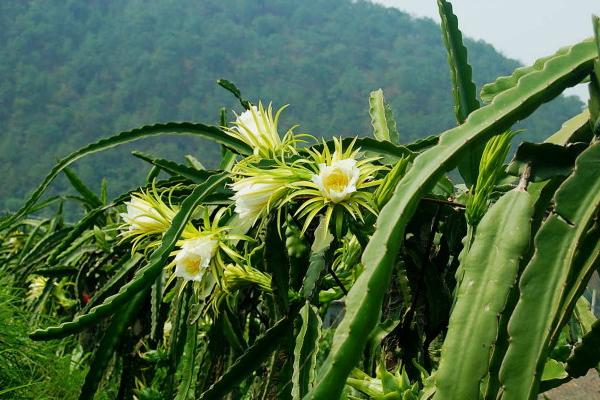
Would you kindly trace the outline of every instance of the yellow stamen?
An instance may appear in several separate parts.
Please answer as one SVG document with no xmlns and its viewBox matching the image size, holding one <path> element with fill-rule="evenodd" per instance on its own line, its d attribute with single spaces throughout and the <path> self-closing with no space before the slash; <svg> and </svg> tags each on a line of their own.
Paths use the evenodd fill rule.
<svg viewBox="0 0 600 400">
<path fill-rule="evenodd" d="M 187 258 L 183 260 L 184 267 L 186 272 L 190 275 L 196 275 L 199 273 L 201 261 L 201 258 Z"/>
<path fill-rule="evenodd" d="M 324 177 L 323 182 L 324 187 L 337 192 L 342 192 L 347 186 L 349 182 L 349 177 L 339 168 L 334 168 L 328 175 Z"/>
</svg>

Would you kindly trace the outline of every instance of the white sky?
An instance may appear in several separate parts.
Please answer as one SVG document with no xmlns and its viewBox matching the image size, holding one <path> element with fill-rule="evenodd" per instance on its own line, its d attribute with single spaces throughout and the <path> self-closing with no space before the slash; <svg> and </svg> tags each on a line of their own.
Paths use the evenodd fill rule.
<svg viewBox="0 0 600 400">
<path fill-rule="evenodd" d="M 600 15 L 600 0 L 453 0 L 452 4 L 455 13 L 458 17 L 461 31 L 466 35 L 474 39 L 481 39 L 491 44 L 503 54 L 530 65 L 535 59 L 552 53 L 560 47 L 571 44 L 593 35 L 591 20 L 592 14 Z M 439 21 L 437 2 L 433 0 L 371 0 L 377 3 L 398 8 L 417 17 L 428 17 Z M 587 97 L 587 88 L 575 88 L 573 92 Z"/>
</svg>

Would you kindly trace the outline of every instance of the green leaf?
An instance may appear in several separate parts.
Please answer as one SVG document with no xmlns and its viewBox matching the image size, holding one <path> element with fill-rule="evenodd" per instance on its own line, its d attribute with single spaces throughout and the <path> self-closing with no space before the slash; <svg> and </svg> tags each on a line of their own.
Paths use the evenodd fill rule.
<svg viewBox="0 0 600 400">
<path fill-rule="evenodd" d="M 168 369 L 168 383 L 166 389 L 167 397 L 174 397 L 171 395 L 177 376 L 177 367 L 179 364 L 185 348 L 188 328 L 188 320 L 192 305 L 197 303 L 197 297 L 193 293 L 192 285 L 187 285 L 185 281 L 178 280 L 175 284 L 173 291 L 175 295 L 170 308 L 171 333 L 168 337 L 167 354 L 166 358 Z"/>
<path fill-rule="evenodd" d="M 513 399 L 532 399 L 537 393 L 542 368 L 549 349 L 553 331 L 560 316 L 561 301 L 569 290 L 568 279 L 571 274 L 577 252 L 585 236 L 588 226 L 600 204 L 600 176 L 597 172 L 600 159 L 600 142 L 596 142 L 578 157 L 573 174 L 559 187 L 554 198 L 555 208 L 535 236 L 535 253 L 525 269 L 519 283 L 520 297 L 509 322 L 508 328 L 510 343 L 500 370 L 500 380 L 504 387 L 504 398 L 508 400 Z"/>
<path fill-rule="evenodd" d="M 554 98 L 564 89 L 577 83 L 590 71 L 594 59 L 597 55 L 593 43 L 584 42 L 572 47 L 570 52 L 560 57 L 550 60 L 545 68 L 538 72 L 526 75 L 517 86 L 498 96 L 491 104 L 473 112 L 465 123 L 442 134 L 437 146 L 418 155 L 415 159 L 413 165 L 398 185 L 392 198 L 381 211 L 377 220 L 376 229 L 363 254 L 362 260 L 365 268 L 346 297 L 346 313 L 335 333 L 331 350 L 319 373 L 315 387 L 304 399 L 331 399 L 340 397 L 347 376 L 358 361 L 369 334 L 378 322 L 381 307 L 390 279 L 397 252 L 402 244 L 405 228 L 422 197 L 446 171 L 453 168 L 469 143 L 475 140 L 484 140 L 507 129 L 515 122 L 529 115 L 543 103 Z"/>
<path fill-rule="evenodd" d="M 481 155 L 476 184 L 470 192 L 466 203 L 465 216 L 469 225 L 476 227 L 488 208 L 490 197 L 497 185 L 499 177 L 504 174 L 504 162 L 510 149 L 512 140 L 517 132 L 509 130 L 489 139 L 485 145 Z"/>
<path fill-rule="evenodd" d="M 66 237 L 68 232 L 68 228 L 55 229 L 48 228 L 47 233 L 40 238 L 38 240 L 28 253 L 22 253 L 25 255 L 20 257 L 17 265 L 21 268 L 17 271 L 17 280 L 25 279 L 38 265 L 46 265 L 42 263 L 38 264 L 51 249 L 59 245 Z"/>
<path fill-rule="evenodd" d="M 559 379 L 562 379 L 568 376 L 568 375 L 565 369 L 565 364 L 561 362 L 557 361 L 553 359 L 548 359 L 545 363 L 541 380 L 544 381 Z"/>
<path fill-rule="evenodd" d="M 301 229 L 295 222 L 289 213 L 286 217 L 285 229 L 286 245 L 290 267 L 290 276 L 289 285 L 293 291 L 299 291 L 302 285 L 309 263 L 309 245 L 305 236 L 302 235 Z"/>
<path fill-rule="evenodd" d="M 251 154 L 252 152 L 248 145 L 228 135 L 220 129 L 216 127 L 197 123 L 183 122 L 179 123 L 171 123 L 151 125 L 119 133 L 113 136 L 88 145 L 70 154 L 58 162 L 26 202 L 23 207 L 6 220 L 2 221 L 0 225 L 0 231 L 9 226 L 15 221 L 25 216 L 37 202 L 53 180 L 63 169 L 82 157 L 146 137 L 168 134 L 189 134 L 199 136 L 226 146 L 242 154 Z"/>
<path fill-rule="evenodd" d="M 600 63 L 597 59 L 594 66 L 594 70 L 590 77 L 590 82 L 588 86 L 590 95 L 588 106 L 590 113 L 590 126 L 594 134 L 596 135 L 600 134 Z M 599 54 L 600 54 L 600 18 L 595 15 L 592 17 L 596 47 Z"/>
<path fill-rule="evenodd" d="M 499 324 L 499 331 L 493 351 L 492 358 L 489 369 L 489 377 L 486 388 L 485 400 L 495 400 L 500 387 L 499 376 L 499 372 L 504 356 L 509 345 L 507 327 L 512 312 L 518 300 L 518 288 L 513 288 L 506 309 L 510 311 L 501 314 Z M 588 123 L 589 117 L 589 110 L 584 112 L 564 123 L 560 130 L 545 140 L 546 143 L 551 143 L 559 145 L 563 145 L 585 139 L 590 131 Z M 532 223 L 533 228 L 532 231 L 536 231 L 541 223 L 553 195 L 563 179 L 554 178 L 554 180 L 529 184 L 528 190 L 536 199 L 536 213 Z M 541 391 L 547 386 L 555 387 L 563 382 L 552 382 L 552 385 L 545 384 Z M 525 264 L 530 256 L 525 258 Z M 568 315 L 565 311 L 564 315 Z"/>
<path fill-rule="evenodd" d="M 443 0 L 437 0 L 438 5 L 444 42 L 447 52 L 452 84 L 452 90 L 454 101 L 454 108 L 456 119 L 459 125 L 464 123 L 469 114 L 480 107 L 476 94 L 476 87 L 472 80 L 472 69 L 468 61 L 467 50 L 463 43 L 462 34 L 458 25 L 458 20 L 454 13 L 450 2 Z M 467 151 L 465 155 L 458 164 L 459 171 L 464 180 L 467 187 L 471 188 L 477 180 L 478 169 L 484 144 L 473 143 Z"/>
<path fill-rule="evenodd" d="M 563 327 L 571 317 L 578 300 L 582 295 L 586 288 L 594 272 L 600 265 L 600 233 L 600 226 L 596 223 L 585 235 L 580 245 L 572 268 L 570 272 L 567 285 L 568 289 L 561 300 L 561 306 L 558 315 L 558 319 L 551 337 L 550 343 L 554 343 Z"/>
<path fill-rule="evenodd" d="M 102 206 L 103 204 L 99 197 L 88 188 L 70 168 L 65 168 L 63 171 L 72 185 L 76 191 L 80 193 L 85 200 L 86 200 L 90 207 L 95 208 Z"/>
<path fill-rule="evenodd" d="M 160 174 L 162 170 L 161 169 L 161 168 L 154 165 L 155 166 L 152 166 L 148 173 L 146 177 L 146 181 L 147 183 L 151 183 L 156 180 L 156 179 Z"/>
<path fill-rule="evenodd" d="M 371 117 L 371 121 L 374 131 L 374 135 L 377 140 L 395 143 L 399 143 L 399 135 L 394 117 L 390 106 L 385 101 L 382 88 L 372 92 L 371 91 L 369 98 L 369 112 Z"/>
<path fill-rule="evenodd" d="M 218 168 L 227 171 L 231 171 L 231 169 L 235 163 L 237 158 L 237 154 L 233 152 L 228 149 L 224 148 L 225 149 L 221 160 Z"/>
<path fill-rule="evenodd" d="M 173 219 L 172 224 L 168 231 L 164 234 L 161 246 L 152 253 L 146 266 L 138 270 L 132 280 L 123 286 L 118 293 L 108 298 L 100 305 L 94 307 L 86 314 L 78 316 L 72 321 L 63 323 L 58 326 L 35 330 L 30 336 L 33 340 L 45 340 L 64 337 L 72 333 L 78 332 L 93 324 L 97 323 L 100 319 L 114 313 L 119 306 L 129 301 L 134 294 L 151 286 L 163 268 L 186 225 L 196 210 L 196 207 L 228 178 L 228 174 L 224 173 L 212 176 L 203 184 L 197 186 L 194 190 L 183 202 L 179 211 Z"/>
<path fill-rule="evenodd" d="M 186 160 L 191 167 L 197 170 L 204 170 L 206 169 L 202 163 L 196 158 L 193 156 L 188 154 L 185 157 Z"/>
<path fill-rule="evenodd" d="M 108 194 L 107 181 L 105 177 L 103 177 L 101 181 L 100 198 L 102 204 L 106 204 L 107 202 Z"/>
<path fill-rule="evenodd" d="M 590 303 L 588 302 L 586 298 L 582 296 L 577 300 L 576 304 L 575 313 L 583 334 L 587 334 L 591 329 L 593 324 L 596 320 L 595 316 L 592 312 Z"/>
<path fill-rule="evenodd" d="M 243 353 L 248 346 L 245 342 L 242 329 L 239 325 L 238 321 L 234 317 L 229 309 L 226 306 L 222 314 L 217 321 L 221 324 L 221 328 L 223 332 L 225 338 L 230 345 L 235 354 L 239 354 Z"/>
<path fill-rule="evenodd" d="M 29 258 L 34 251 L 35 251 L 38 244 L 43 241 L 43 239 L 39 240 L 36 244 L 36 239 L 38 238 L 38 234 L 42 234 L 46 237 L 51 236 L 55 233 L 50 229 L 46 229 L 49 231 L 44 234 L 44 230 L 50 224 L 50 220 L 45 220 L 36 225 L 29 233 L 25 242 L 19 251 L 17 260 L 16 265 L 22 265 L 23 261 Z"/>
<path fill-rule="evenodd" d="M 588 103 L 588 107 L 590 111 L 590 127 L 593 134 L 597 135 L 600 131 L 600 66 L 597 62 L 594 68 L 594 72 L 591 76 L 591 81 L 588 86 L 590 97 Z"/>
<path fill-rule="evenodd" d="M 157 340 L 157 334 L 159 327 L 159 323 L 161 315 L 161 308 L 163 296 L 164 275 L 164 271 L 161 271 L 158 275 L 155 281 L 152 285 L 150 291 L 150 321 L 151 319 L 150 338 L 153 340 Z"/>
<path fill-rule="evenodd" d="M 296 342 L 294 350 L 293 377 L 292 378 L 293 382 L 292 395 L 294 400 L 302 399 L 308 392 L 312 386 L 314 381 L 322 322 L 319 315 L 317 308 L 307 301 L 300 311 L 301 320 L 302 322 L 300 330 L 296 338 Z"/>
<path fill-rule="evenodd" d="M 485 400 L 496 400 L 497 394 L 500 389 L 499 372 L 504 356 L 509 345 L 508 324 L 512 312 L 518 300 L 519 293 L 517 285 L 513 285 L 509 293 L 507 301 L 503 312 L 499 315 L 498 322 L 498 333 L 490 357 L 490 361 L 488 369 L 488 379 L 485 388 Z M 554 179 L 549 181 L 529 183 L 527 190 L 535 204 L 535 211 L 531 223 L 531 235 L 528 241 L 531 243 L 552 201 L 552 197 L 562 180 Z M 533 253 L 533 249 L 530 245 L 527 252 L 519 261 L 519 269 L 521 272 Z M 565 143 L 570 138 L 564 137 Z"/>
<path fill-rule="evenodd" d="M 379 185 L 373 193 L 373 199 L 378 208 L 383 207 L 390 199 L 397 184 L 404 175 L 409 167 L 410 163 L 410 159 L 406 158 L 400 158 L 394 165 L 383 179 L 382 183 Z M 450 182 L 450 190 L 453 191 L 453 186 Z"/>
<path fill-rule="evenodd" d="M 216 83 L 228 91 L 236 97 L 239 101 L 243 108 L 247 110 L 250 109 L 251 105 L 249 101 L 243 98 L 242 98 L 240 90 L 237 87 L 234 83 L 225 79 L 219 79 Z"/>
<path fill-rule="evenodd" d="M 128 326 L 132 323 L 139 314 L 141 305 L 149 293 L 145 290 L 135 294 L 128 303 L 124 304 L 115 315 L 105 332 L 99 344 L 92 357 L 89 370 L 86 376 L 80 393 L 79 400 L 93 400 L 95 394 L 102 378 L 117 347 Z"/>
<path fill-rule="evenodd" d="M 394 394 L 399 397 L 403 391 L 401 385 L 401 381 L 397 380 L 395 376 L 388 371 L 385 366 L 385 362 L 380 362 L 377 366 L 377 375 L 381 380 L 382 387 L 384 395 Z M 388 399 L 388 395 L 384 398 Z M 390 398 L 395 398 L 394 396 Z"/>
</svg>

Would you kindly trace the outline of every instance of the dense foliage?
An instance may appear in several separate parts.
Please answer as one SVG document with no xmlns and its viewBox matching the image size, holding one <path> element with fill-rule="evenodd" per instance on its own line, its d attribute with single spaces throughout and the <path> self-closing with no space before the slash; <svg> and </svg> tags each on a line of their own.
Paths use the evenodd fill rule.
<svg viewBox="0 0 600 400">
<path fill-rule="evenodd" d="M 565 48 L 483 86 L 479 98 L 458 21 L 448 0 L 437 0 L 450 75 L 455 127 L 417 141 L 403 134 L 382 89 L 370 91 L 367 100 L 371 137 L 334 137 L 330 140 L 307 133 L 283 118 L 288 109 L 250 100 L 230 81 L 218 82 L 239 104 L 239 115 L 220 111 L 218 126 L 192 122 L 159 123 L 124 131 L 82 147 L 58 161 L 19 210 L 0 219 L 0 296 L 0 315 L 16 322 L 0 336 L 0 378 L 10 386 L 1 393 L 17 393 L 24 398 L 73 395 L 47 382 L 60 379 L 80 385 L 79 398 L 151 399 L 429 400 L 533 400 L 546 391 L 600 368 L 600 322 L 590 309 L 586 286 L 600 266 L 600 18 L 594 18 L 594 37 Z M 99 192 L 88 187 L 70 166 L 83 157 L 155 135 L 193 135 L 221 146 L 218 166 L 208 169 L 195 157 L 187 157 L 185 164 L 137 151 L 133 154 L 146 163 L 146 179 L 135 189 L 111 198 L 104 185 Z M 591 91 L 588 107 L 575 113 L 556 131 L 543 132 L 543 142 L 514 128 L 567 88 L 585 82 Z M 77 196 L 44 198 L 51 184 L 63 173 Z M 38 352 L 28 361 L 22 331 L 28 327 Z M 54 351 L 57 372 L 44 371 L 40 362 Z M 66 201 L 80 206 L 83 217 L 72 223 Z M 46 382 L 48 391 L 29 395 L 22 388 Z M 518 135 L 526 137 L 508 164 L 506 158 Z M 17 363 L 23 370 L 25 384 L 19 384 Z M 20 301 L 11 291 L 27 291 Z M 460 183 L 448 177 L 455 170 Z"/>
<path fill-rule="evenodd" d="M 58 157 L 110 133 L 130 129 L 148 121 L 199 120 L 217 123 L 219 107 L 234 108 L 234 104 L 214 82 L 220 78 L 231 79 L 255 99 L 271 98 L 277 106 L 291 104 L 283 121 L 301 124 L 301 129 L 317 135 L 369 135 L 369 119 L 364 112 L 369 91 L 382 86 L 396 114 L 398 127 L 405 140 L 413 140 L 452 127 L 451 99 L 441 38 L 437 26 L 430 20 L 416 20 L 399 11 L 361 1 L 337 0 L 300 1 L 282 0 L 83 1 L 1 1 L 0 7 L 0 162 L 3 166 L 3 184 L 0 188 L 0 209 L 16 209 L 31 187 Z M 131 188 L 143 177 L 138 161 L 129 156 L 127 148 L 102 154 L 78 164 L 77 170 L 82 179 L 97 188 L 102 177 L 108 178 L 112 195 Z M 219 156 L 218 148 L 205 142 L 169 137 L 140 144 L 138 149 L 181 161 L 184 154 L 200 155 L 206 165 L 215 167 Z M 487 44 L 467 40 L 478 86 L 518 67 L 516 62 L 503 57 Z M 560 98 L 539 112 L 527 126 L 536 139 L 560 126 L 560 122 L 578 111 L 582 105 L 574 98 Z M 56 188 L 64 193 L 69 184 L 61 180 Z"/>
</svg>

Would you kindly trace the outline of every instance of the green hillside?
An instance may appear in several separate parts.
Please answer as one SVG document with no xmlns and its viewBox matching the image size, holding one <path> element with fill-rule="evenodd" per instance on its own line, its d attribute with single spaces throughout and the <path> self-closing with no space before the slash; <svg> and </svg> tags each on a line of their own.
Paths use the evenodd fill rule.
<svg viewBox="0 0 600 400">
<path fill-rule="evenodd" d="M 82 145 L 112 133 L 152 122 L 175 120 L 193 120 L 216 123 L 219 107 L 239 109 L 229 94 L 214 83 L 221 76 L 233 81 L 253 100 L 273 101 L 275 106 L 290 104 L 282 124 L 300 123 L 300 130 L 319 135 L 370 134 L 366 97 L 371 90 L 382 87 L 395 112 L 402 138 L 407 141 L 448 128 L 453 122 L 449 77 L 439 27 L 431 20 L 417 20 L 401 12 L 365 2 L 345 0 L 151 0 L 23 0 L 0 3 L 0 160 L 3 175 L 0 202 L 6 208 L 15 208 L 25 195 L 37 184 L 56 159 Z M 81 178 L 94 185 L 107 176 L 111 191 L 124 190 L 142 179 L 147 170 L 143 162 L 129 156 L 130 147 L 96 155 L 77 164 Z M 144 151 L 179 159 L 189 153 L 210 165 L 219 150 L 195 139 L 165 138 L 134 145 Z M 475 81 L 480 85 L 519 66 L 484 43 L 468 41 Z M 527 126 L 531 137 L 549 132 L 582 107 L 577 98 L 560 98 L 545 107 Z"/>
</svg>

